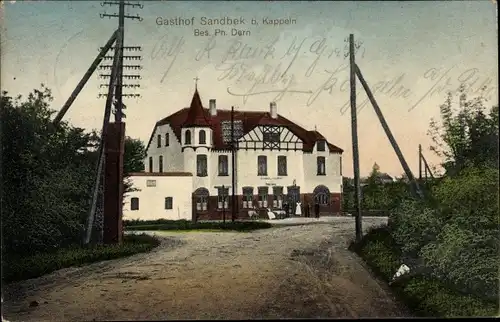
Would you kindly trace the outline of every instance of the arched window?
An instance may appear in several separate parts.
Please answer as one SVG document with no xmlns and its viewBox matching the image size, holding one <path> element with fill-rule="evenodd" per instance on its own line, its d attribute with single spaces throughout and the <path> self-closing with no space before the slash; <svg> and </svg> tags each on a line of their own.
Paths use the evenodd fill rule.
<svg viewBox="0 0 500 322">
<path fill-rule="evenodd" d="M 330 193 L 329 189 L 325 186 L 323 185 L 319 185 L 314 189 L 313 194 L 314 198 L 314 202 L 320 205 L 328 205 L 330 202 Z"/>
<path fill-rule="evenodd" d="M 206 144 L 206 132 L 204 130 L 200 130 L 199 135 L 199 144 Z"/>
<path fill-rule="evenodd" d="M 199 211 L 207 211 L 208 207 L 209 191 L 205 188 L 202 187 L 197 189 L 194 193 L 196 206 L 196 210 Z"/>
<path fill-rule="evenodd" d="M 190 145 L 191 143 L 191 134 L 190 130 L 186 130 L 185 135 L 185 142 L 183 142 L 187 145 Z"/>
</svg>

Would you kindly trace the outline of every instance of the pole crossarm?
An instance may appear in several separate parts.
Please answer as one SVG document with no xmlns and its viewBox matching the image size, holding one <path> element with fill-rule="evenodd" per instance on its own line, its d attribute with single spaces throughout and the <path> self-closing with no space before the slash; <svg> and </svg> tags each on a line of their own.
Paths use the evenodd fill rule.
<svg viewBox="0 0 500 322">
<path fill-rule="evenodd" d="M 57 125 L 62 119 L 69 109 L 85 85 L 99 65 L 116 40 L 118 36 L 118 29 L 112 35 L 106 44 L 99 53 L 96 58 L 82 78 L 70 96 L 56 116 L 53 121 L 53 124 Z"/>
<path fill-rule="evenodd" d="M 374 97 L 358 66 L 355 64 L 355 70 L 356 74 L 362 85 L 371 103 L 388 138 L 397 155 L 398 158 L 413 188 L 414 194 L 416 194 L 416 197 L 423 198 L 423 193 L 418 183 L 415 179 L 395 139 L 385 119 L 379 106 Z"/>
</svg>

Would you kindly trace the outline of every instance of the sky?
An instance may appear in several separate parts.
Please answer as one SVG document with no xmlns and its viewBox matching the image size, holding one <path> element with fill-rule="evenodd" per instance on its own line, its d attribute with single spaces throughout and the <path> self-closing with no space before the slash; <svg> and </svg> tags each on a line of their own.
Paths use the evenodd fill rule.
<svg viewBox="0 0 500 322">
<path fill-rule="evenodd" d="M 439 118 L 439 106 L 444 102 L 447 92 L 465 84 L 471 96 L 477 95 L 481 86 L 488 85 L 489 104 L 498 104 L 498 74 L 496 4 L 492 1 L 369 1 L 344 2 L 212 1 L 131 1 L 127 3 L 142 4 L 143 8 L 127 6 L 126 14 L 143 18 L 125 20 L 125 46 L 141 46 L 142 51 L 126 51 L 126 55 L 141 56 L 143 60 L 125 60 L 126 65 L 142 65 L 142 70 L 125 70 L 126 74 L 139 74 L 141 79 L 125 79 L 124 84 L 139 84 L 141 88 L 126 88 L 123 93 L 140 94 L 141 98 L 125 98 L 127 135 L 147 142 L 157 121 L 190 104 L 197 77 L 199 92 L 205 107 L 210 99 L 216 99 L 219 109 L 268 111 L 270 101 L 276 101 L 279 114 L 310 130 L 317 129 L 332 143 L 344 149 L 343 175 L 349 176 L 353 174 L 349 87 L 349 66 L 345 54 L 346 37 L 353 33 L 357 48 L 356 62 L 372 91 L 414 175 L 418 175 L 418 145 L 422 144 L 424 155 L 432 166 L 441 162 L 428 148 L 432 143 L 427 133 L 431 118 Z M 96 1 L 5 1 L 1 8 L 1 88 L 13 95 L 26 95 L 43 83 L 53 91 L 53 109 L 59 110 L 118 25 L 117 18 L 100 17 L 101 13 L 116 14 L 119 8 Z M 400 177 L 403 169 L 359 81 L 357 81 L 358 131 L 361 176 L 368 175 L 375 161 L 383 172 Z M 108 80 L 98 76 L 110 70 L 96 70 L 64 118 L 76 126 L 92 129 L 101 128 L 105 100 L 97 97 Z M 224 18 L 239 21 L 238 25 L 209 24 Z M 165 24 L 176 17 L 190 25 Z"/>
</svg>

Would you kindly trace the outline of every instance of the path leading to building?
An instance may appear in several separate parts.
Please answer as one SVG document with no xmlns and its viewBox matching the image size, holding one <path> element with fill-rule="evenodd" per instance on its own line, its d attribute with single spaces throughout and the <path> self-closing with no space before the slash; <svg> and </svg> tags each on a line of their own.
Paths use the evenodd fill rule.
<svg viewBox="0 0 500 322">
<path fill-rule="evenodd" d="M 4 317 L 11 321 L 82 320 L 238 319 L 273 318 L 381 317 L 407 316 L 406 312 L 397 304 L 387 288 L 373 278 L 356 255 L 347 250 L 348 242 L 354 235 L 354 222 L 352 218 L 337 218 L 326 222 L 320 222 L 316 224 L 287 226 L 248 233 L 163 233 L 163 244 L 152 252 L 122 259 L 93 264 L 85 267 L 60 270 L 44 277 L 10 285 L 4 289 L 5 303 Z M 382 224 L 383 218 L 364 219 L 364 228 Z M 38 305 L 30 308 L 31 301 L 36 301 Z"/>
</svg>

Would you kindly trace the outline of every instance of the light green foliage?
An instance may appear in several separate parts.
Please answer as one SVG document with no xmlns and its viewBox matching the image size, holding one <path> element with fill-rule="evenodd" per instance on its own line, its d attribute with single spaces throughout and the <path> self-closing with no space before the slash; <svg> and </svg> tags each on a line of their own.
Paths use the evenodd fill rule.
<svg viewBox="0 0 500 322">
<path fill-rule="evenodd" d="M 498 169 L 472 169 L 464 170 L 458 177 L 445 179 L 435 190 L 435 195 L 442 207 L 442 211 L 447 218 L 436 240 L 425 247 L 422 251 L 422 255 L 428 266 L 432 268 L 437 276 L 454 284 L 460 289 L 494 298 L 498 296 L 498 268 L 500 263 L 498 246 L 500 242 L 499 236 L 498 197 Z"/>
</svg>

